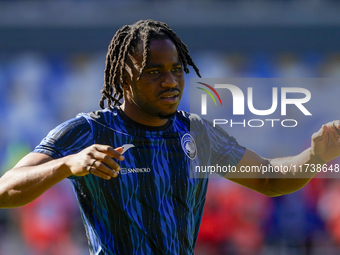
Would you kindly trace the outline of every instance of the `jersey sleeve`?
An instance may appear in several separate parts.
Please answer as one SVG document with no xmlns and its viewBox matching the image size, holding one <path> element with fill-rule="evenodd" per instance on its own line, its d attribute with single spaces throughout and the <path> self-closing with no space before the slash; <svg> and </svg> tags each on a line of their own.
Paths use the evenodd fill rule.
<svg viewBox="0 0 340 255">
<path fill-rule="evenodd" d="M 32 152 L 43 153 L 55 159 L 63 157 L 69 155 L 74 154 L 80 151 L 93 144 L 93 137 L 90 124 L 88 122 L 84 117 L 79 116 L 69 120 L 61 124 L 49 132 L 48 134 L 41 142 Z"/>
<path fill-rule="evenodd" d="M 213 127 L 212 123 L 208 121 L 205 121 L 206 130 L 210 141 L 211 153 L 211 164 L 227 165 L 236 166 L 244 155 L 246 148 L 238 143 L 234 137 L 229 135 L 225 130 L 218 126 Z"/>
</svg>

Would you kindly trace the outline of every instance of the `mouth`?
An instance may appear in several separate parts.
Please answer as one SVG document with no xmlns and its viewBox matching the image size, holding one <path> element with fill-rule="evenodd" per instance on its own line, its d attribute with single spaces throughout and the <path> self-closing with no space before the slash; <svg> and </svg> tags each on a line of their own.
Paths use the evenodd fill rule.
<svg viewBox="0 0 340 255">
<path fill-rule="evenodd" d="M 177 91 L 166 92 L 160 95 L 161 100 L 169 103 L 177 103 L 175 102 L 179 101 L 180 96 L 180 92 L 176 90 Z"/>
</svg>

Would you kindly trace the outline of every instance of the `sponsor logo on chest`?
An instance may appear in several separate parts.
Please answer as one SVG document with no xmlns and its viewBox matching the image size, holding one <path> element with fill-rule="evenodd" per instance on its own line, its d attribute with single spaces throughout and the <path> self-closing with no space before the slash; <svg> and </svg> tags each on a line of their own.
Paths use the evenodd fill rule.
<svg viewBox="0 0 340 255">
<path fill-rule="evenodd" d="M 120 169 L 121 174 L 136 173 L 144 173 L 151 172 L 151 168 L 121 168 L 121 171 Z"/>
</svg>

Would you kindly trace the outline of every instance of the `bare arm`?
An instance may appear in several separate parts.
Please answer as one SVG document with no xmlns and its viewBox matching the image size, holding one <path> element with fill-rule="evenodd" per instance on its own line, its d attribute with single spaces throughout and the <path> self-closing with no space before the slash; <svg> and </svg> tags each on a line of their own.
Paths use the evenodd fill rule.
<svg viewBox="0 0 340 255">
<path fill-rule="evenodd" d="M 270 159 L 266 159 L 261 157 L 252 151 L 247 150 L 237 166 L 237 170 L 241 170 L 248 166 L 255 166 L 259 167 L 272 165 L 274 167 L 289 166 L 305 166 L 305 164 L 323 164 L 331 160 L 340 156 L 340 121 L 334 121 L 322 126 L 322 128 L 317 132 L 313 134 L 312 138 L 311 147 L 307 149 L 298 155 L 290 157 Z M 300 172 L 281 172 L 265 175 L 262 173 L 246 172 L 234 177 L 228 174 L 225 177 L 235 182 L 268 196 L 277 196 L 291 193 L 305 186 L 317 172 L 305 172 L 304 169 Z"/>
<path fill-rule="evenodd" d="M 45 154 L 37 153 L 31 153 L 27 155 L 12 169 L 6 172 L 0 179 L 0 208 L 8 208 L 22 206 L 32 201 L 38 197 L 44 192 L 51 187 L 62 180 L 72 175 L 80 176 L 84 176 L 91 173 L 104 179 L 109 179 L 117 176 L 120 169 L 119 165 L 112 159 L 113 157 L 123 161 L 124 158 L 121 154 L 122 148 L 113 149 L 112 147 L 104 145 L 93 145 L 78 153 L 58 159 L 53 159 Z"/>
</svg>

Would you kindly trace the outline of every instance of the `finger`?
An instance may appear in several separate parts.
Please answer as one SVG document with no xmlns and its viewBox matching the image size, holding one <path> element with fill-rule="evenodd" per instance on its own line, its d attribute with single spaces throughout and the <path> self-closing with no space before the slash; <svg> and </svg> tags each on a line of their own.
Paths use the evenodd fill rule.
<svg viewBox="0 0 340 255">
<path fill-rule="evenodd" d="M 109 177 L 111 178 L 112 177 L 116 177 L 118 176 L 118 172 L 120 169 L 120 167 L 116 168 L 117 170 L 111 168 L 103 162 L 98 161 L 97 163 L 96 161 L 96 170 L 97 170 L 103 173 Z"/>
<path fill-rule="evenodd" d="M 330 141 L 337 141 L 339 142 L 340 135 L 340 131 L 337 127 L 340 123 L 340 121 L 333 121 L 328 123 L 327 123 L 323 129 L 323 135 L 321 136 L 327 136 L 327 139 Z"/>
<path fill-rule="evenodd" d="M 118 148 L 113 149 L 121 154 L 122 153 L 124 148 L 122 147 L 118 147 Z"/>
<path fill-rule="evenodd" d="M 102 170 L 101 164 L 102 163 L 96 160 L 92 165 L 90 169 L 90 172 L 91 174 L 110 181 L 111 177 L 115 177 L 117 176 L 111 176 L 103 171 L 97 168 L 100 167 Z"/>
<path fill-rule="evenodd" d="M 322 127 L 316 132 L 312 135 L 312 141 L 315 142 L 322 140 L 325 132 L 326 126 L 327 125 L 322 125 Z"/>
<path fill-rule="evenodd" d="M 99 163 L 96 163 L 96 168 L 105 173 L 111 175 L 109 176 L 115 177 L 117 171 L 118 172 L 120 169 L 120 167 L 118 163 L 112 158 L 108 155 L 104 153 L 97 151 L 95 151 L 92 155 L 93 158 L 99 161 Z"/>
<path fill-rule="evenodd" d="M 337 126 L 339 121 L 334 121 L 330 122 L 326 124 L 327 128 L 326 131 L 329 136 L 329 137 L 331 140 L 335 140 L 335 141 L 339 140 L 340 134 L 340 130 L 337 129 Z"/>
<path fill-rule="evenodd" d="M 338 134 L 336 138 L 338 144 L 340 145 L 340 121 L 335 121 L 333 125 L 335 130 L 336 130 L 337 134 Z"/>
<path fill-rule="evenodd" d="M 111 177 L 115 177 L 114 178 L 118 176 L 118 171 L 120 170 L 120 166 L 117 167 L 116 170 L 110 167 L 105 163 L 98 160 L 95 160 L 90 169 L 90 173 L 98 176 L 105 179 L 110 179 Z"/>
<path fill-rule="evenodd" d="M 94 168 L 95 168 L 94 165 L 97 160 L 94 160 L 92 164 L 90 165 L 89 170 L 90 175 L 91 173 L 91 169 Z"/>
<path fill-rule="evenodd" d="M 333 122 L 333 126 L 340 138 L 340 121 L 338 120 Z"/>
<path fill-rule="evenodd" d="M 333 126 L 334 124 L 335 126 L 339 131 L 340 127 L 340 120 L 334 120 L 333 122 Z"/>
<path fill-rule="evenodd" d="M 117 159 L 121 161 L 124 160 L 124 156 L 121 153 L 123 149 L 122 147 L 119 147 L 115 149 L 110 146 L 104 145 L 98 145 L 94 148 L 99 151 Z"/>
</svg>

